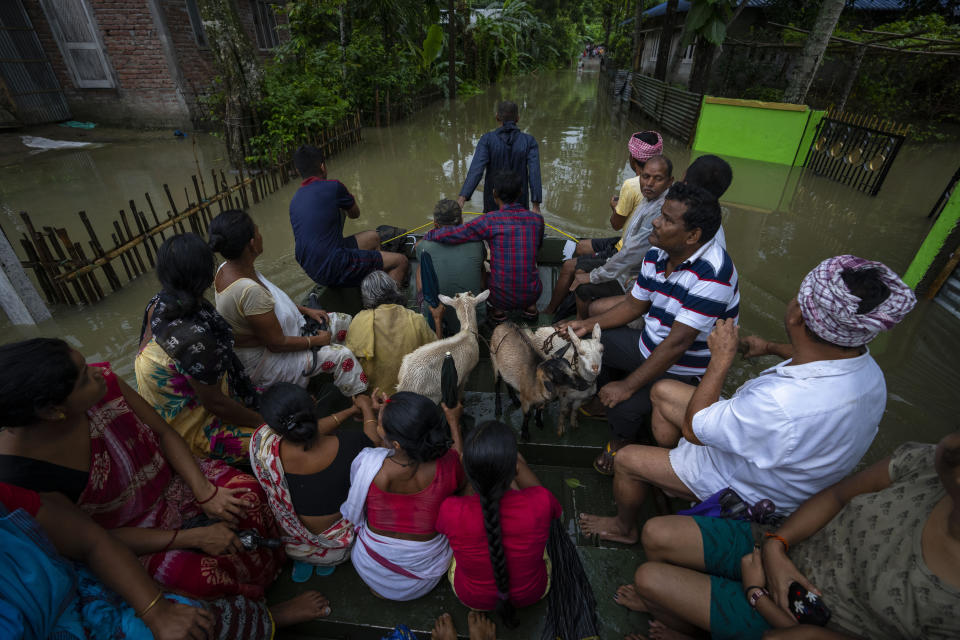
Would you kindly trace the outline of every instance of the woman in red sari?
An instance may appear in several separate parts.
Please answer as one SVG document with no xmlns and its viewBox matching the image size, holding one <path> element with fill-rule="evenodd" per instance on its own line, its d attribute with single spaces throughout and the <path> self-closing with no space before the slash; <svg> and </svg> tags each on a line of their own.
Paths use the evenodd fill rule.
<svg viewBox="0 0 960 640">
<path fill-rule="evenodd" d="M 279 537 L 274 517 L 256 480 L 221 461 L 194 459 L 182 438 L 129 386 L 113 374 L 108 364 L 86 365 L 82 355 L 61 340 L 39 338 L 0 347 L 0 426 L 0 480 L 38 491 L 60 491 L 138 555 L 150 574 L 168 590 L 201 599 L 237 595 L 259 600 L 279 572 L 283 550 L 263 548 L 245 549 L 234 530 L 252 529 L 265 539 Z M 270 609 L 277 626 L 329 614 L 327 600 L 314 592 Z M 219 522 L 190 528 L 190 520 L 202 515 Z"/>
</svg>

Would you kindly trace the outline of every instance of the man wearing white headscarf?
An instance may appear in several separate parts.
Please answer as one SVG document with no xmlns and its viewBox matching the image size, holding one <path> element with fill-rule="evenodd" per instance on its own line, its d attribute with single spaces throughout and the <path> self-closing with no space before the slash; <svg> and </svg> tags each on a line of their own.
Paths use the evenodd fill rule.
<svg viewBox="0 0 960 640">
<path fill-rule="evenodd" d="M 620 449 L 615 460 L 614 492 L 618 507 L 617 517 L 581 516 L 581 528 L 604 538 L 622 541 L 637 541 L 636 517 L 651 482 L 675 495 L 702 501 L 729 486 L 750 505 L 769 498 L 780 513 L 788 514 L 809 497 L 850 474 L 872 443 L 887 402 L 884 375 L 865 346 L 881 332 L 894 326 L 915 306 L 915 295 L 894 272 L 881 263 L 846 255 L 825 260 L 803 279 L 798 294 L 787 306 L 784 322 L 790 344 L 773 343 L 751 336 L 741 343 L 733 320 L 718 320 L 708 342 L 712 358 L 698 387 L 671 380 L 660 381 L 651 390 L 653 431 L 659 445 L 675 449 L 634 445 Z M 729 400 L 719 398 L 728 371 L 741 348 L 747 356 L 776 355 L 787 359 L 741 386 Z"/>
</svg>

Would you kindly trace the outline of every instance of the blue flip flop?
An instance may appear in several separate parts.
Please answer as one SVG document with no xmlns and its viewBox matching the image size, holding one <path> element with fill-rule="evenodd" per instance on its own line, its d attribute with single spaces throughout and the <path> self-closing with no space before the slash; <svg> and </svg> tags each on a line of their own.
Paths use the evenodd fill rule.
<svg viewBox="0 0 960 640">
<path fill-rule="evenodd" d="M 317 576 L 323 577 L 331 575 L 334 571 L 336 567 L 334 565 L 326 566 L 317 565 L 315 568 L 315 572 Z"/>
<path fill-rule="evenodd" d="M 314 566 L 310 564 L 305 563 L 295 560 L 291 576 L 292 580 L 297 583 L 303 583 L 308 581 L 313 574 Z"/>
</svg>

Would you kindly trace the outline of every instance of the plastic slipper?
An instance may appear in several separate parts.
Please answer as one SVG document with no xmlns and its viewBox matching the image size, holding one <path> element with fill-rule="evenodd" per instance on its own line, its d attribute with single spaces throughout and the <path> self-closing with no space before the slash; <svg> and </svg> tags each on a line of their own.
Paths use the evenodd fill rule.
<svg viewBox="0 0 960 640">
<path fill-rule="evenodd" d="M 328 576 L 332 574 L 335 570 L 335 565 L 325 566 L 317 565 L 315 568 L 315 572 L 317 576 L 322 577 Z"/>
<path fill-rule="evenodd" d="M 599 420 L 606 420 L 607 416 L 605 412 L 603 413 L 596 414 L 588 412 L 584 407 L 580 407 L 579 411 L 583 416 Z"/>
<path fill-rule="evenodd" d="M 295 560 L 291 576 L 292 580 L 297 583 L 303 583 L 308 581 L 314 573 L 314 565 L 309 564 L 298 561 Z"/>
<path fill-rule="evenodd" d="M 609 476 L 614 476 L 614 458 L 617 452 L 618 451 L 613 449 L 609 441 L 605 446 L 603 451 L 597 456 L 593 462 L 593 468 L 602 475 Z"/>
</svg>

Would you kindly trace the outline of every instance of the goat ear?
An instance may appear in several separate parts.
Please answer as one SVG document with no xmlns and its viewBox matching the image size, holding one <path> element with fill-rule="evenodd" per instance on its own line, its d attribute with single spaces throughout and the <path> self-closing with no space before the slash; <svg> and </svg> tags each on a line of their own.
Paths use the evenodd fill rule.
<svg viewBox="0 0 960 640">
<path fill-rule="evenodd" d="M 442 294 L 439 294 L 438 298 L 440 302 L 447 306 L 452 306 L 453 304 L 453 299 L 449 298 L 449 297 Z"/>
<path fill-rule="evenodd" d="M 489 289 L 483 291 L 474 298 L 474 305 L 478 305 L 486 301 L 490 294 Z"/>
<path fill-rule="evenodd" d="M 595 323 L 592 333 L 592 338 L 595 340 L 599 340 L 601 336 L 601 329 L 599 325 L 599 323 Z"/>
<path fill-rule="evenodd" d="M 581 342 L 579 337 L 577 337 L 572 327 L 568 326 L 567 328 L 567 332 L 570 339 L 575 348 L 579 351 L 581 350 Z"/>
</svg>

